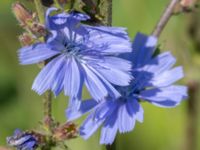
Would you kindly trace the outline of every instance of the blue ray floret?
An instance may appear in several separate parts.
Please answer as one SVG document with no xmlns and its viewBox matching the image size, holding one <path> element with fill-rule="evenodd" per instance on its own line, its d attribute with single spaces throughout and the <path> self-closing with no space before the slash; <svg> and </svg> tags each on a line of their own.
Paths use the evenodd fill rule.
<svg viewBox="0 0 200 150">
<path fill-rule="evenodd" d="M 178 105 L 181 101 L 187 97 L 187 87 L 185 86 L 177 85 L 173 84 L 184 76 L 183 72 L 182 67 L 178 67 L 172 68 L 176 61 L 176 59 L 172 56 L 170 52 L 165 52 L 158 55 L 154 57 L 155 48 L 156 50 L 157 39 L 152 36 L 148 36 L 138 33 L 133 44 L 133 51 L 132 55 L 123 55 L 122 57 L 132 61 L 133 63 L 132 73 L 134 77 L 134 79 L 130 85 L 125 87 L 116 87 L 122 96 L 118 98 L 114 98 L 108 97 L 99 103 L 91 99 L 83 101 L 78 112 L 70 108 L 65 111 L 69 120 L 73 120 L 79 117 L 87 112 L 91 112 L 83 123 L 80 128 L 80 134 L 84 139 L 88 139 L 100 126 L 102 126 L 100 144 L 112 144 L 118 131 L 121 133 L 129 132 L 134 129 L 135 123 L 136 121 L 143 122 L 143 109 L 139 103 L 141 100 L 146 101 L 156 106 L 167 108 L 174 107 Z"/>
<path fill-rule="evenodd" d="M 82 89 L 84 83 L 92 97 L 97 101 L 100 101 L 109 95 L 116 98 L 120 96 L 120 93 L 115 89 L 113 85 L 123 86 L 127 86 L 132 79 L 131 70 L 131 63 L 124 59 L 118 57 L 118 55 L 132 50 L 130 41 L 125 28 L 116 27 L 92 26 L 83 24 L 80 22 L 89 18 L 87 15 L 71 12 L 73 13 L 62 13 L 55 15 L 51 15 L 51 12 L 56 10 L 56 8 L 51 8 L 47 10 L 46 19 L 46 26 L 49 30 L 50 34 L 46 38 L 46 42 L 33 44 L 33 45 L 24 47 L 19 50 L 19 57 L 20 63 L 24 65 L 38 63 L 42 61 L 49 61 L 36 78 L 33 84 L 32 89 L 36 91 L 39 94 L 43 94 L 46 90 L 51 90 L 57 96 L 63 89 L 66 96 L 70 96 L 70 106 L 76 106 L 80 104 L 79 99 L 81 99 Z"/>
<path fill-rule="evenodd" d="M 26 133 L 23 132 L 18 129 L 16 129 L 13 136 L 9 137 L 7 137 L 7 143 L 11 146 L 17 147 L 15 148 L 18 150 L 35 150 L 37 148 L 37 144 L 38 144 L 36 139 L 33 135 Z"/>
</svg>

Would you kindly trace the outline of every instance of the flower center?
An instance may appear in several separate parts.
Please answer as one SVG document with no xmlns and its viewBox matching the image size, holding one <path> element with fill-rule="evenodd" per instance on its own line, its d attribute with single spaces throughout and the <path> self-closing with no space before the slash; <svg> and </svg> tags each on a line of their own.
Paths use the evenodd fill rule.
<svg viewBox="0 0 200 150">
<path fill-rule="evenodd" d="M 66 56 L 77 55 L 81 50 L 80 45 L 79 45 L 75 43 L 67 42 L 68 43 L 64 43 L 64 45 L 65 49 L 62 51 Z"/>
</svg>

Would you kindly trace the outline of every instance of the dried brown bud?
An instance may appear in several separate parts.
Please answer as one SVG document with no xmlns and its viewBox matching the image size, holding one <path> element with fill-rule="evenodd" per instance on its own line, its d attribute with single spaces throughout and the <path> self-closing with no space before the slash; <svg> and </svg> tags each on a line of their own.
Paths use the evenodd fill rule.
<svg viewBox="0 0 200 150">
<path fill-rule="evenodd" d="M 12 6 L 12 10 L 15 16 L 19 22 L 22 26 L 27 25 L 27 22 L 31 20 L 32 20 L 32 13 L 30 13 L 24 5 L 18 2 L 14 3 Z"/>
<path fill-rule="evenodd" d="M 181 0 L 180 4 L 184 7 L 190 7 L 194 6 L 194 4 L 198 1 L 196 0 Z"/>
<path fill-rule="evenodd" d="M 77 137 L 78 133 L 77 127 L 74 123 L 70 122 L 68 122 L 64 124 L 57 127 L 54 131 L 54 135 L 53 137 L 57 140 L 59 141 L 71 139 Z"/>
<path fill-rule="evenodd" d="M 31 45 L 34 41 L 33 37 L 31 35 L 27 33 L 23 33 L 23 34 L 19 36 L 19 41 L 21 42 L 22 46 L 26 46 Z"/>
<path fill-rule="evenodd" d="M 45 26 L 39 23 L 35 22 L 35 24 L 34 22 L 30 28 L 31 32 L 38 37 L 45 36 L 46 36 L 47 32 L 47 29 L 46 31 Z"/>
</svg>

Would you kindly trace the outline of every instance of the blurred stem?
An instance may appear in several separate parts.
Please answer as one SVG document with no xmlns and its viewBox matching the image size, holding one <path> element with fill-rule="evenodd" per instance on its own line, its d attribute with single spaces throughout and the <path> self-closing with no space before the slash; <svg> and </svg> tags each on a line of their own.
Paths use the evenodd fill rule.
<svg viewBox="0 0 200 150">
<path fill-rule="evenodd" d="M 35 5 L 36 9 L 39 19 L 40 23 L 44 24 L 44 20 L 45 22 L 44 17 L 44 13 L 43 4 L 42 6 L 41 0 L 34 0 Z"/>
<path fill-rule="evenodd" d="M 184 150 L 196 150 L 197 142 L 197 138 L 198 120 L 198 105 L 199 105 L 197 95 L 198 94 L 200 85 L 199 84 L 197 81 L 190 81 L 188 85 L 189 92 L 188 107 L 188 117 L 186 133 L 186 141 L 184 146 L 186 149 Z"/>
<path fill-rule="evenodd" d="M 70 9 L 71 11 L 73 9 L 75 4 L 75 0 L 71 0 Z"/>
<path fill-rule="evenodd" d="M 170 19 L 173 15 L 174 13 L 174 9 L 176 5 L 180 0 L 171 0 L 171 1 L 167 7 L 166 8 L 163 14 L 157 24 L 155 28 L 152 33 L 153 36 L 159 37 L 164 28 Z"/>
</svg>

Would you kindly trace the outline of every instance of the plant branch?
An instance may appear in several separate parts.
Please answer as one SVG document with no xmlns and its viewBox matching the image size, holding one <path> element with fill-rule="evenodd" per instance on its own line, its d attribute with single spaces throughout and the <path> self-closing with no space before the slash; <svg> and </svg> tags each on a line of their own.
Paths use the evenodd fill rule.
<svg viewBox="0 0 200 150">
<path fill-rule="evenodd" d="M 152 33 L 152 35 L 157 36 L 155 37 L 159 37 L 161 33 L 171 17 L 173 16 L 174 9 L 176 5 L 180 0 L 171 0 L 171 1 L 167 7 L 166 8 L 163 14 L 157 24 L 155 28 Z"/>
<path fill-rule="evenodd" d="M 36 8 L 37 13 L 39 18 L 40 23 L 44 24 L 44 20 L 45 22 L 44 17 L 44 10 L 42 5 L 41 0 L 34 0 L 34 1 Z"/>
</svg>

